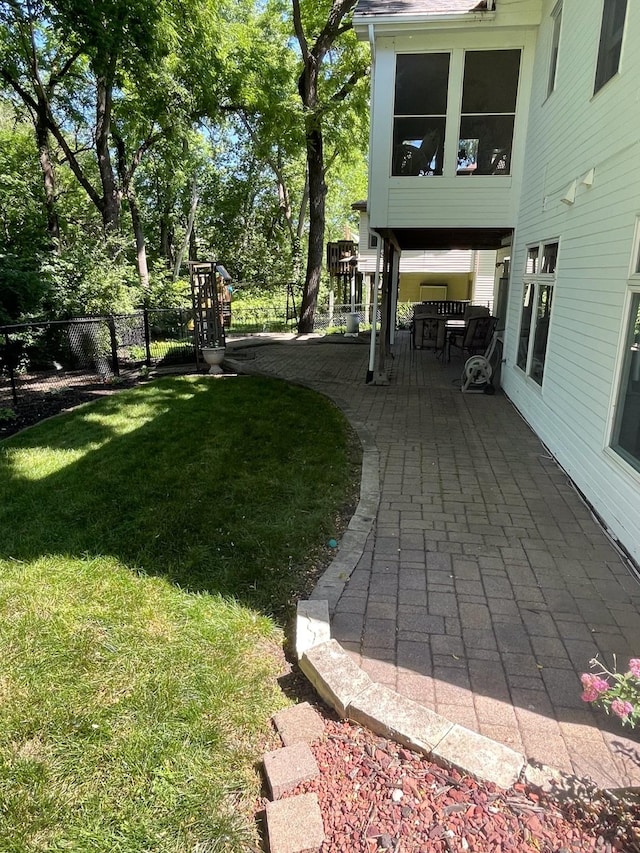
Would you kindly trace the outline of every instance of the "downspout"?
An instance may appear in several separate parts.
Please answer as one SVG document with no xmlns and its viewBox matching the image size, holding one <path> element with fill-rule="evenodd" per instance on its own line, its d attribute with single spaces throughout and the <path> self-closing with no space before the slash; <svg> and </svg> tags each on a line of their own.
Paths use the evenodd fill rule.
<svg viewBox="0 0 640 853">
<path fill-rule="evenodd" d="M 376 338 L 376 332 L 378 305 L 378 296 L 380 273 L 380 266 L 382 246 L 382 236 L 370 228 L 370 233 L 377 237 L 376 265 L 375 269 L 373 301 L 371 309 L 371 330 L 369 360 L 368 368 L 366 378 L 366 384 L 372 382 L 374 374 Z"/>
<path fill-rule="evenodd" d="M 369 361 L 366 379 L 367 384 L 372 382 L 374 374 L 377 317 L 378 307 L 378 298 L 382 244 L 382 238 L 380 234 L 370 228 L 369 233 L 375 235 L 377 239 L 376 264 L 375 268 L 373 302 L 371 309 L 371 331 Z M 368 37 L 370 46 L 372 71 L 371 76 L 371 91 L 370 100 L 371 106 L 369 151 L 372 151 L 372 144 L 375 102 L 375 37 L 373 23 L 368 24 Z M 368 197 L 371 186 L 371 163 L 369 157 L 368 191 Z"/>
</svg>

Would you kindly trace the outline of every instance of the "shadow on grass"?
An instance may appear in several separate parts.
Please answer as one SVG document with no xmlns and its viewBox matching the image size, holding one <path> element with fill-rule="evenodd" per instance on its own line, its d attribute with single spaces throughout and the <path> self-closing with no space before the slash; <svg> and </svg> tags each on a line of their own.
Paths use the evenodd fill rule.
<svg viewBox="0 0 640 853">
<path fill-rule="evenodd" d="M 278 380 L 249 377 L 221 379 L 174 377 L 114 396 L 41 425 L 0 445 L 0 559 L 27 561 L 49 555 L 114 556 L 130 569 L 162 576 L 188 590 L 222 593 L 271 614 L 283 614 L 304 587 L 310 554 L 333 532 L 335 518 L 345 503 L 350 481 L 348 428 L 341 414 L 322 396 Z"/>
</svg>

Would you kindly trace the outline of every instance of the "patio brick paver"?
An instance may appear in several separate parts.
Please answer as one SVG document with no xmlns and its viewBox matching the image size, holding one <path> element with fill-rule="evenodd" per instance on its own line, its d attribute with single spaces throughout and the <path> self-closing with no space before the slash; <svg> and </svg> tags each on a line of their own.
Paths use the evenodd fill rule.
<svg viewBox="0 0 640 853">
<path fill-rule="evenodd" d="M 586 775 L 602 786 L 640 785 L 640 738 L 581 701 L 579 677 L 596 653 L 609 662 L 615 653 L 621 661 L 640 654 L 640 584 L 630 573 L 570 483 L 503 394 L 462 394 L 458 388 L 462 360 L 444 366 L 427 351 L 410 351 L 407 333 L 399 333 L 388 387 L 365 385 L 369 349 L 364 338 L 284 339 L 248 339 L 228 347 L 249 347 L 249 368 L 312 386 L 336 401 L 359 432 L 366 430 L 379 452 L 380 495 L 376 518 L 359 560 L 332 614 L 331 634 L 371 678 L 450 720 L 564 772 Z"/>
</svg>

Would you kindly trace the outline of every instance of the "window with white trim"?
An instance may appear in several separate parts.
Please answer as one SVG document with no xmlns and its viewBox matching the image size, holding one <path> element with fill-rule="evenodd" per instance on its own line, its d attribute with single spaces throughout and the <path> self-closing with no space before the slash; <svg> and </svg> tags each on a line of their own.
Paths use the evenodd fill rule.
<svg viewBox="0 0 640 853">
<path fill-rule="evenodd" d="M 634 468 L 640 472 L 640 220 L 636 227 L 636 234 L 629 286 L 629 299 L 624 342 L 624 352 L 613 433 L 611 445 L 613 450 Z"/>
<path fill-rule="evenodd" d="M 562 13 L 562 0 L 560 0 L 552 12 L 551 16 L 553 25 L 551 47 L 547 95 L 549 96 L 555 89 L 557 71 Z"/>
<path fill-rule="evenodd" d="M 555 240 L 530 246 L 527 250 L 527 254 L 523 284 L 522 312 L 516 365 L 538 384 L 542 386 L 546 357 L 549 329 L 559 247 L 559 241 Z"/>
<path fill-rule="evenodd" d="M 621 54 L 626 14 L 627 0 L 604 0 L 603 13 L 599 45 L 594 94 L 596 93 L 618 72 Z"/>
<path fill-rule="evenodd" d="M 465 59 L 458 150 L 457 175 L 509 175 L 514 127 L 520 64 L 520 50 L 481 50 L 465 52 Z"/>
<path fill-rule="evenodd" d="M 396 65 L 392 175 L 405 176 L 430 176 L 442 174 L 449 77 L 450 53 L 425 53 L 421 54 L 397 54 Z"/>
<path fill-rule="evenodd" d="M 443 53 L 396 54 L 396 62 L 391 175 L 405 177 L 471 175 L 502 176 L 511 174 L 511 159 L 521 61 L 521 49 L 459 50 Z M 445 162 L 445 148 L 452 153 L 449 162 Z"/>
</svg>

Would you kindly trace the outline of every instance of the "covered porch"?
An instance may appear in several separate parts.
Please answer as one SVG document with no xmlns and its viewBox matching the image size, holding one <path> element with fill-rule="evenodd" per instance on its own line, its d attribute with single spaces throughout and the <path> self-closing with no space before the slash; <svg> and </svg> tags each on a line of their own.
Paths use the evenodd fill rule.
<svg viewBox="0 0 640 853">
<path fill-rule="evenodd" d="M 402 252 L 419 249 L 426 250 L 493 250 L 499 252 L 510 246 L 513 232 L 511 228 L 454 228 L 371 228 L 371 234 L 378 238 L 378 244 L 372 316 L 380 315 L 379 334 L 371 339 L 366 381 L 375 385 L 384 385 L 390 381 L 390 364 L 397 333 L 397 318 L 400 260 Z M 455 315 L 464 313 L 451 309 L 454 313 L 447 318 L 455 322 L 460 318 Z M 506 301 L 501 299 L 501 309 L 506 311 Z M 422 311 L 423 316 L 430 314 L 428 308 Z M 498 322 L 493 322 L 492 330 L 498 327 Z M 501 274 L 496 272 L 496 283 Z"/>
</svg>

